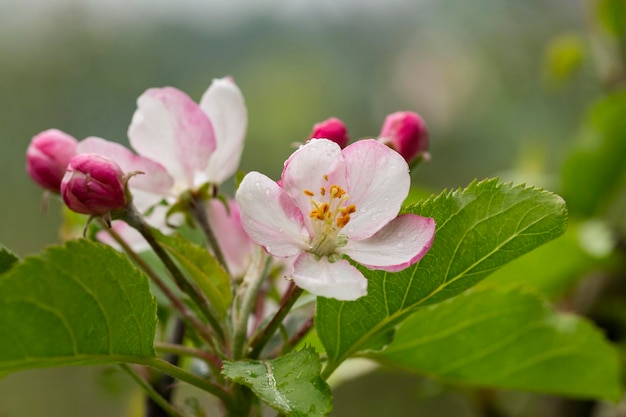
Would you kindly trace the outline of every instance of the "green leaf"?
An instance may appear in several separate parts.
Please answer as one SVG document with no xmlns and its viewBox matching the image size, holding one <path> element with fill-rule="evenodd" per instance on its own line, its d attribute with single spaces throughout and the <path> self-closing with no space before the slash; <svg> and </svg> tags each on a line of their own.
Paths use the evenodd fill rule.
<svg viewBox="0 0 626 417">
<path fill-rule="evenodd" d="M 0 374 L 28 369 L 59 366 L 100 364 L 121 362 L 142 363 L 155 356 L 153 345 L 156 325 L 156 303 L 150 292 L 147 277 L 136 269 L 125 257 L 106 245 L 81 240 L 68 242 L 64 247 L 51 247 L 40 256 L 27 258 L 0 277 Z"/>
<path fill-rule="evenodd" d="M 626 34 L 626 0 L 596 0 L 596 11 L 599 22 L 604 29 L 609 33 L 619 38 L 623 38 Z"/>
<path fill-rule="evenodd" d="M 569 292 L 579 279 L 595 269 L 609 267 L 616 262 L 614 257 L 606 257 L 593 256 L 580 245 L 579 225 L 570 221 L 569 227 L 565 234 L 533 251 L 509 263 L 492 274 L 478 285 L 483 286 L 511 286 L 511 284 L 529 288 L 551 299 L 556 299 Z"/>
<path fill-rule="evenodd" d="M 571 213 L 583 216 L 592 216 L 605 211 L 617 194 L 626 184 L 626 142 L 624 134 L 626 130 L 626 89 L 622 90 L 606 97 L 592 107 L 581 133 L 579 142 L 564 164 L 563 171 L 562 191 Z M 620 214 L 624 213 L 620 206 Z"/>
<path fill-rule="evenodd" d="M 503 265 L 563 233 L 566 227 L 566 210 L 564 201 L 557 195 L 535 188 L 500 183 L 494 179 L 473 183 L 467 189 L 444 193 L 417 205 L 410 206 L 404 211 L 435 219 L 437 226 L 433 247 L 418 264 L 397 273 L 360 269 L 369 280 L 367 296 L 353 302 L 344 302 L 320 297 L 317 304 L 316 327 L 319 336 L 326 349 L 329 361 L 323 375 L 328 376 L 343 360 L 360 350 L 382 348 L 385 338 L 380 337 L 418 307 L 439 302 L 458 294 L 472 286 Z M 373 345 L 370 340 L 381 340 Z"/>
<path fill-rule="evenodd" d="M 17 256 L 4 247 L 0 246 L 0 275 L 7 271 L 19 260 Z"/>
<path fill-rule="evenodd" d="M 226 377 L 238 383 L 249 387 L 261 400 L 287 416 L 306 417 L 327 416 L 332 409 L 332 398 L 330 388 L 320 376 L 321 364 L 319 357 L 313 348 L 304 348 L 273 360 L 246 360 L 234 362 L 225 361 L 222 372 Z"/>
<path fill-rule="evenodd" d="M 615 349 L 594 325 L 582 318 L 573 315 L 556 313 L 544 302 L 536 296 L 517 289 L 483 288 L 479 290 L 471 290 L 451 300 L 418 311 L 403 323 L 397 331 L 395 340 L 385 351 L 373 356 L 384 362 L 414 372 L 444 379 L 451 382 L 490 387 L 535 391 L 570 396 L 606 399 L 616 401 L 621 397 L 619 359 Z"/>
<path fill-rule="evenodd" d="M 208 251 L 207 249 L 192 243 L 188 240 L 178 235 L 167 236 L 160 233 L 155 233 L 158 241 L 181 265 L 187 272 L 207 297 L 215 311 L 220 317 L 224 317 L 232 301 L 232 296 L 230 278 L 228 274 Z"/>
</svg>

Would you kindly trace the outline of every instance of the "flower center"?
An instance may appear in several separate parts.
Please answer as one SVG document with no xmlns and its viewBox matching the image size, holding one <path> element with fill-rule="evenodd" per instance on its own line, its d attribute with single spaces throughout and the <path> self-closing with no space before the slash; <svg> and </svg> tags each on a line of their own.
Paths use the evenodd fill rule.
<svg viewBox="0 0 626 417">
<path fill-rule="evenodd" d="M 309 197 L 312 209 L 309 214 L 313 229 L 313 236 L 310 246 L 310 252 L 320 256 L 327 256 L 333 254 L 336 247 L 345 245 L 347 236 L 338 234 L 350 221 L 350 214 L 356 212 L 356 206 L 353 204 L 349 204 L 349 196 L 343 188 L 336 184 L 321 187 L 318 194 L 312 191 L 307 189 L 302 192 Z M 324 175 L 324 180 L 328 182 L 328 176 Z"/>
</svg>

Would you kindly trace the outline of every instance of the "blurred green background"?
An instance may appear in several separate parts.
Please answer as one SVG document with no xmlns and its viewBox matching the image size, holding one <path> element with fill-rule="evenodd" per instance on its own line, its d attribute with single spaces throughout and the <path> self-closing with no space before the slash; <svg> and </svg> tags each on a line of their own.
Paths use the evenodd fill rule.
<svg viewBox="0 0 626 417">
<path fill-rule="evenodd" d="M 24 171 L 24 154 L 31 137 L 45 129 L 56 127 L 78 138 L 96 136 L 127 143 L 126 132 L 139 96 L 146 88 L 170 85 L 182 89 L 197 101 L 213 78 L 232 75 L 244 93 L 249 111 L 249 129 L 241 169 L 261 171 L 276 178 L 282 170 L 282 162 L 292 151 L 291 143 L 306 139 L 313 124 L 334 115 L 346 121 L 352 139 L 377 136 L 386 114 L 399 110 L 413 110 L 423 115 L 430 129 L 432 162 L 413 172 L 413 183 L 433 192 L 467 185 L 472 179 L 496 176 L 558 190 L 556 175 L 588 104 L 602 92 L 598 74 L 607 69 L 587 62 L 577 33 L 587 36 L 594 17 L 585 1 L 446 0 L 240 1 L 120 1 L 4 0 L 0 5 L 0 171 L 2 199 L 0 206 L 0 242 L 23 257 L 59 240 L 60 204 L 53 200 L 46 216 L 40 210 L 41 191 L 29 180 Z M 131 384 L 120 373 L 91 368 L 26 372 L 0 380 L 0 417 L 43 416 L 121 416 L 138 406 Z M 385 373 L 361 386 L 350 382 L 336 392 L 336 416 L 352 415 L 358 404 L 375 415 L 463 415 L 418 401 L 417 379 Z M 363 390 L 382 392 L 377 401 L 361 399 Z M 472 406 L 461 394 L 458 407 L 472 416 Z M 390 382 L 396 381 L 407 391 L 389 392 Z"/>
</svg>

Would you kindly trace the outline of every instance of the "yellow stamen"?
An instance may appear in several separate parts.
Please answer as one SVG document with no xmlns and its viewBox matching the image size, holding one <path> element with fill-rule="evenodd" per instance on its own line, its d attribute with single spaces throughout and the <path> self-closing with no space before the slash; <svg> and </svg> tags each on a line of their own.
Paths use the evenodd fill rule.
<svg viewBox="0 0 626 417">
<path fill-rule="evenodd" d="M 333 198 L 340 198 L 345 194 L 345 190 L 343 190 L 340 186 L 333 184 L 330 188 L 329 193 L 330 191 L 330 196 Z"/>
<path fill-rule="evenodd" d="M 307 196 L 310 197 L 314 196 L 314 193 L 311 191 L 306 189 L 302 192 Z"/>
<path fill-rule="evenodd" d="M 351 219 L 349 214 L 345 214 L 341 217 L 337 218 L 336 223 L 338 227 L 342 228 L 346 226 L 349 222 Z"/>
<path fill-rule="evenodd" d="M 324 174 L 323 177 L 325 181 L 328 181 L 329 179 L 328 175 L 326 174 Z"/>
<path fill-rule="evenodd" d="M 320 190 L 320 192 L 321 196 L 325 196 L 326 192 L 326 191 L 325 187 L 321 187 Z"/>
<path fill-rule="evenodd" d="M 349 206 L 341 208 L 340 211 L 344 216 L 347 215 L 351 214 L 355 212 L 356 212 L 356 206 L 353 204 L 349 205 Z"/>
</svg>

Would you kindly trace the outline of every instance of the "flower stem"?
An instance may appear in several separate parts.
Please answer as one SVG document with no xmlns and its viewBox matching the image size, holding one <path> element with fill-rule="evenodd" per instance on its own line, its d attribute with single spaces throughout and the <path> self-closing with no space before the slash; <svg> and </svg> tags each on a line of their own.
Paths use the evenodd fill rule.
<svg viewBox="0 0 626 417">
<path fill-rule="evenodd" d="M 191 214 L 202 230 L 208 245 L 211 249 L 215 257 L 222 267 L 230 274 L 222 251 L 210 225 L 208 220 L 206 203 L 202 196 L 194 194 L 192 194 L 188 201 L 188 205 Z"/>
<path fill-rule="evenodd" d="M 156 342 L 155 345 L 156 350 L 163 353 L 170 353 L 182 356 L 188 356 L 203 360 L 214 368 L 214 370 L 220 370 L 222 366 L 222 362 L 220 358 L 216 356 L 199 349 L 183 345 L 164 342 Z"/>
<path fill-rule="evenodd" d="M 244 277 L 240 290 L 244 290 L 240 310 L 235 312 L 233 320 L 235 320 L 233 341 L 232 346 L 232 356 L 234 360 L 241 359 L 244 355 L 244 347 L 248 330 L 248 322 L 256 303 L 258 291 L 265 277 L 271 259 L 264 252 L 260 247 L 256 247 L 249 267 Z"/>
<path fill-rule="evenodd" d="M 141 234 L 151 247 L 155 253 L 161 260 L 173 278 L 178 287 L 189 296 L 198 307 L 215 331 L 219 339 L 223 342 L 225 341 L 224 331 L 212 312 L 206 299 L 197 288 L 188 282 L 184 275 L 153 235 L 149 225 L 145 221 L 132 204 L 128 207 L 122 218 L 124 220 Z"/>
<path fill-rule="evenodd" d="M 200 336 L 215 350 L 213 339 L 213 335 L 209 332 L 207 328 L 170 289 L 153 269 L 132 249 L 114 229 L 107 227 L 105 222 L 101 219 L 101 223 L 113 238 L 124 250 L 144 271 L 170 301 L 183 318 L 191 327 L 197 331 Z"/>
<path fill-rule="evenodd" d="M 170 375 L 164 374 L 151 383 L 152 386 L 167 403 L 171 402 L 174 380 Z M 155 402 L 153 398 L 148 397 L 145 417 L 166 417 L 169 413 L 159 402 Z M 173 343 L 182 343 L 185 336 L 185 326 L 181 319 L 175 316 L 174 328 L 169 340 Z M 176 354 L 169 354 L 165 355 L 164 359 L 173 365 L 178 365 L 179 361 L 179 356 Z"/>
<path fill-rule="evenodd" d="M 176 417 L 184 417 L 184 415 L 176 409 L 163 397 L 143 378 L 130 366 L 127 364 L 120 364 L 119 366 L 144 390 L 151 400 L 155 403 L 171 416 Z"/>
<path fill-rule="evenodd" d="M 257 333 L 251 342 L 252 351 L 248 357 L 255 359 L 259 357 L 264 348 L 283 321 L 303 291 L 292 282 L 282 299 L 278 310 L 267 325 L 261 332 Z"/>
<path fill-rule="evenodd" d="M 219 398 L 229 410 L 235 410 L 239 408 L 235 403 L 231 395 L 222 387 L 208 380 L 195 375 L 164 360 L 156 357 L 154 358 L 148 358 L 144 363 L 149 366 L 172 376 L 182 381 L 186 382 L 203 390 Z"/>
</svg>

